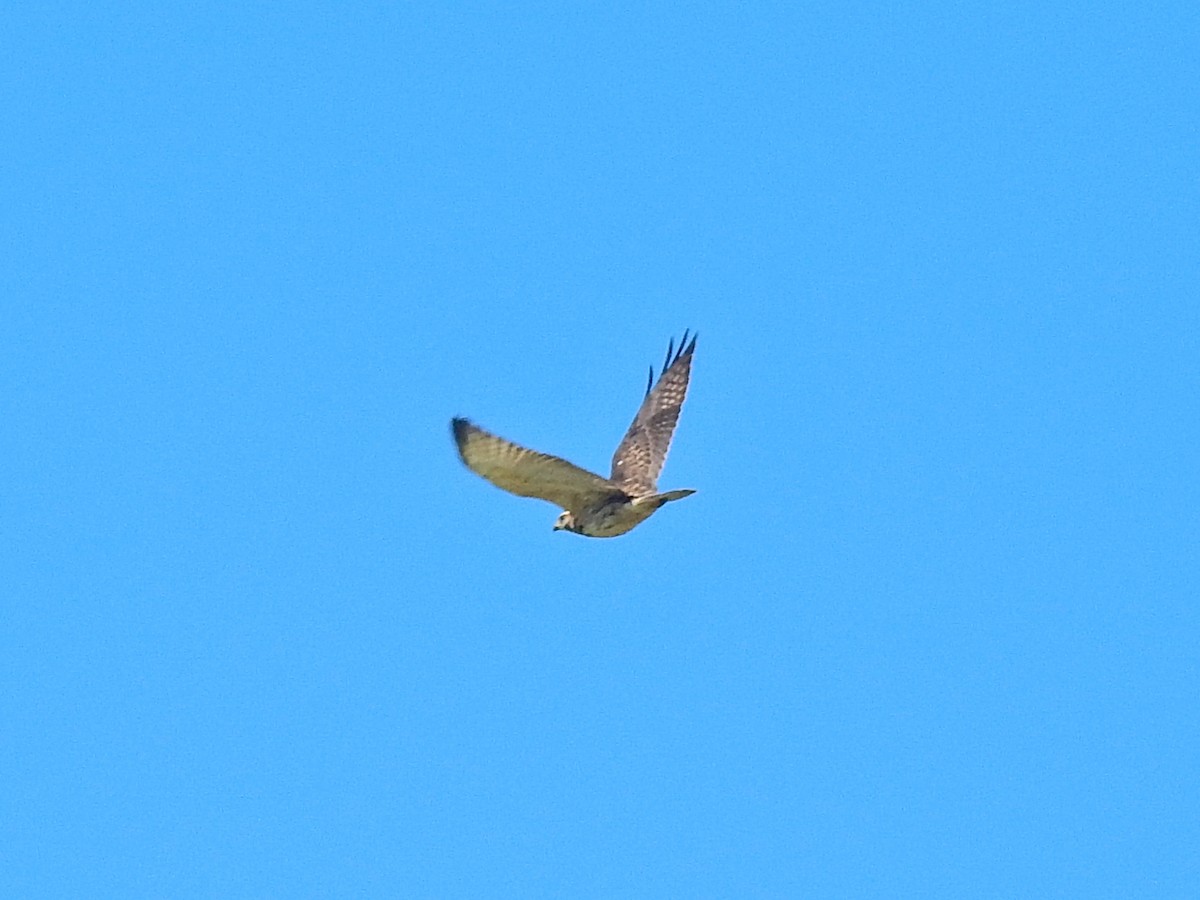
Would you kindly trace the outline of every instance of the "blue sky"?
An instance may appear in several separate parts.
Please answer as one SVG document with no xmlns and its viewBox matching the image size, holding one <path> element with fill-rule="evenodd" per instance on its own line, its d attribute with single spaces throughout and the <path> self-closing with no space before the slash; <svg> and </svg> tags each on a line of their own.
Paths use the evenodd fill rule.
<svg viewBox="0 0 1200 900">
<path fill-rule="evenodd" d="M 1200 265 L 1200 13 L 1187 3 L 387 4 L 130 4 L 32 4 L 4 11 L 0 380 L 0 576 L 5 594 L 0 642 L 0 891 L 7 896 L 776 897 L 1195 897 L 1200 889 L 1196 422 Z M 557 509 L 501 493 L 460 467 L 447 430 L 453 414 L 602 472 L 642 393 L 646 369 L 686 327 L 700 331 L 692 387 L 661 486 L 699 490 L 624 537 L 603 542 L 550 531 Z"/>
</svg>

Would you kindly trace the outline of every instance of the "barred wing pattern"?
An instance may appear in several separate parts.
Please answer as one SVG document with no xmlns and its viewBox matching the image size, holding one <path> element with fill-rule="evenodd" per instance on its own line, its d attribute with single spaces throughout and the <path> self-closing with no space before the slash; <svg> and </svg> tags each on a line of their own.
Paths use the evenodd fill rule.
<svg viewBox="0 0 1200 900">
<path fill-rule="evenodd" d="M 543 499 L 556 504 L 563 509 L 578 513 L 609 498 L 625 498 L 624 492 L 611 482 L 558 457 L 527 449 L 490 433 L 460 417 L 452 420 L 452 431 L 461 459 L 470 469 L 496 486 L 519 496 Z"/>
<path fill-rule="evenodd" d="M 696 336 L 689 342 L 686 330 L 676 353 L 673 340 L 669 345 L 661 376 L 655 385 L 652 367 L 644 401 L 613 457 L 611 481 L 633 496 L 649 495 L 656 491 L 658 478 L 661 473 L 687 391 Z"/>
</svg>

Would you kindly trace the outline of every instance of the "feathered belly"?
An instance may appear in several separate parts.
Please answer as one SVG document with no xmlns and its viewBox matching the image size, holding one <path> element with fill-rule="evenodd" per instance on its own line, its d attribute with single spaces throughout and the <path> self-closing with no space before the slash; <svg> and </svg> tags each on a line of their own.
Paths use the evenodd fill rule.
<svg viewBox="0 0 1200 900">
<path fill-rule="evenodd" d="M 585 535 L 598 538 L 618 536 L 628 532 L 651 515 L 656 507 L 639 505 L 627 502 L 602 506 L 585 517 L 582 523 L 581 531 Z"/>
</svg>

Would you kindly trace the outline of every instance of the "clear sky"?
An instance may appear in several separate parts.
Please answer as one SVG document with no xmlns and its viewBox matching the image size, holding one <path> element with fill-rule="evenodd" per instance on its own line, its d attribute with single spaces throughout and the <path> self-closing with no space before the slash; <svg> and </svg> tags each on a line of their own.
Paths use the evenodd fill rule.
<svg viewBox="0 0 1200 900">
<path fill-rule="evenodd" d="M 1196 438 L 1200 348 L 1200 8 L 1194 3 L 953 3 L 710 3 L 10 4 L 2 14 L 0 182 L 0 895 L 15 897 L 1200 897 L 1200 582 Z M 602 472 L 640 399 L 647 371 L 686 327 L 699 331 L 692 387 L 660 486 L 698 491 L 615 541 L 551 532 L 557 508 L 504 494 L 461 467 L 448 434 L 452 415 Z"/>
</svg>

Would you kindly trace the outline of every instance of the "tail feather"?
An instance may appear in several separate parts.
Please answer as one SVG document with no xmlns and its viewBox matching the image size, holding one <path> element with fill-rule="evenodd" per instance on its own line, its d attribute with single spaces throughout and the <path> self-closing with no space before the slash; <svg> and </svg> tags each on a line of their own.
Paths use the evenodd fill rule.
<svg viewBox="0 0 1200 900">
<path fill-rule="evenodd" d="M 654 495 L 651 499 L 661 505 L 667 502 L 683 499 L 697 492 L 692 489 L 682 489 L 662 493 Z"/>
</svg>

